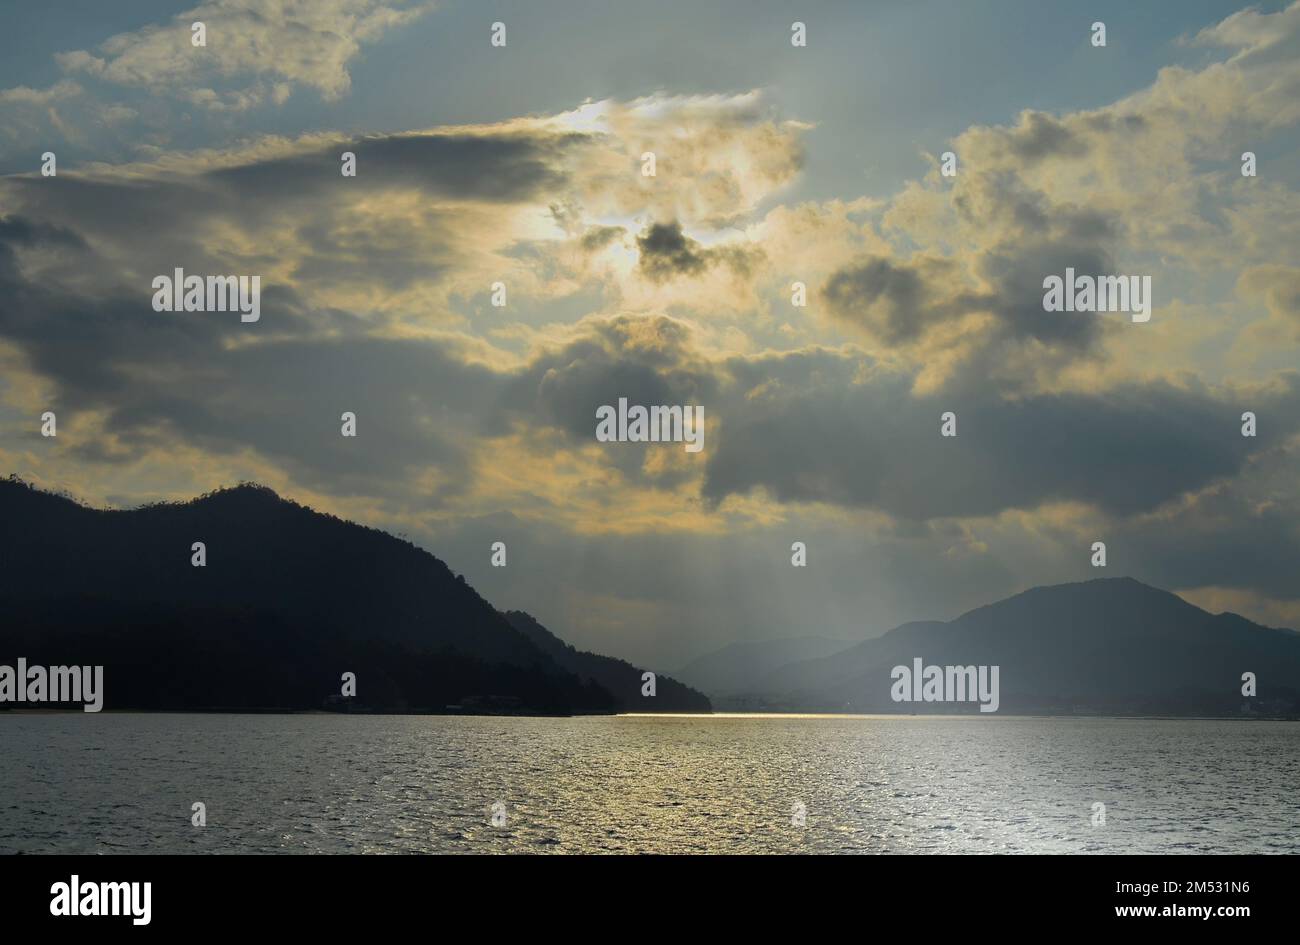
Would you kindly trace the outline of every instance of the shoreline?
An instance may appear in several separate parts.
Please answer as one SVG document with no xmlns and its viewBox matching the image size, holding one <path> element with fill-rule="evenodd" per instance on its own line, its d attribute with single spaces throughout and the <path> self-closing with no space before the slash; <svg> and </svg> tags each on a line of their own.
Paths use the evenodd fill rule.
<svg viewBox="0 0 1300 945">
<path fill-rule="evenodd" d="M 1146 715 L 1111 714 L 1088 714 L 874 713 L 809 712 L 800 710 L 755 712 L 702 712 L 692 711 L 580 713 L 481 712 L 423 710 L 364 710 L 341 712 L 317 709 L 253 708 L 108 709 L 88 714 L 80 708 L 16 708 L 0 707 L 0 718 L 7 714 L 22 715 L 138 715 L 323 716 L 454 717 L 556 719 L 587 718 L 678 718 L 735 720 L 848 719 L 871 720 L 1048 720 L 1217 721 L 1253 722 L 1300 722 L 1300 717 L 1286 716 Z"/>
</svg>

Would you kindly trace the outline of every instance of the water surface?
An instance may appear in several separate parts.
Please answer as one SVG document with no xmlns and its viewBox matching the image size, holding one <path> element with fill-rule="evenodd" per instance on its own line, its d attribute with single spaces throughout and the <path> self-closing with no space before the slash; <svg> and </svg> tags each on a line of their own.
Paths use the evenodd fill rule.
<svg viewBox="0 0 1300 945">
<path fill-rule="evenodd" d="M 1300 723 L 1179 720 L 875 717 L 599 717 L 564 719 L 321 715 L 0 714 L 0 852 L 708 852 L 1300 853 Z M 191 804 L 206 804 L 208 827 L 191 826 Z M 1095 802 L 1105 803 L 1106 825 L 1091 826 Z M 505 826 L 489 823 L 495 802 L 504 804 Z M 804 826 L 792 824 L 797 803 L 805 809 Z"/>
</svg>

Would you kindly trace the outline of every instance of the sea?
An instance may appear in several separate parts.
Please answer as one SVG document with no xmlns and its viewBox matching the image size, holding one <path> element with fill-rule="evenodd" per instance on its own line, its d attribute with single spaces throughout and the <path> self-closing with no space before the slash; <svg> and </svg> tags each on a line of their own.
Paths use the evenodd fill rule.
<svg viewBox="0 0 1300 945">
<path fill-rule="evenodd" d="M 1298 853 L 1300 843 L 1300 721 L 789 715 L 627 716 L 557 718 L 311 714 L 265 715 L 0 712 L 0 853 L 854 853 Z"/>
</svg>

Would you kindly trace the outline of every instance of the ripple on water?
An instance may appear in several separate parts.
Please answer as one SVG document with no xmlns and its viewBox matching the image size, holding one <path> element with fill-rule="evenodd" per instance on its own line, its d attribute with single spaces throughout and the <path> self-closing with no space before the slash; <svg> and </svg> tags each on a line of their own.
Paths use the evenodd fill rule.
<svg viewBox="0 0 1300 945">
<path fill-rule="evenodd" d="M 1 720 L 7 761 L 0 769 L 0 852 L 508 852 L 920 852 L 1300 852 L 1300 808 L 1289 800 L 1300 768 L 1300 723 L 1077 719 L 896 719 L 526 718 L 155 715 L 7 715 Z M 209 828 L 190 826 L 190 804 L 207 803 Z M 496 800 L 506 804 L 507 826 L 495 828 L 487 821 Z M 1091 828 L 1092 804 L 1106 803 L 1106 826 Z M 794 824 L 795 803 L 803 805 L 804 826 Z"/>
</svg>

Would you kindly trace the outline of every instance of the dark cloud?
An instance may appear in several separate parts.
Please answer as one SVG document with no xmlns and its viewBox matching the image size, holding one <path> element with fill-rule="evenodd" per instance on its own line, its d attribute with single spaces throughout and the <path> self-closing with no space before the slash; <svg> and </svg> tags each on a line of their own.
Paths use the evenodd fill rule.
<svg viewBox="0 0 1300 945">
<path fill-rule="evenodd" d="M 237 313 L 154 313 L 149 292 L 111 284 L 94 297 L 26 281 L 7 263 L 17 245 L 40 248 L 41 240 L 70 244 L 66 234 L 7 219 L 0 226 L 0 333 L 24 352 L 31 367 L 53 385 L 52 407 L 66 420 L 86 411 L 104 414 L 104 432 L 117 440 L 111 451 L 99 439 L 67 444 L 85 461 L 133 461 L 142 449 L 192 447 L 214 454 L 235 454 L 250 448 L 292 473 L 303 485 L 340 493 L 407 487 L 409 478 L 436 468 L 452 489 L 466 485 L 472 446 L 466 432 L 477 427 L 482 404 L 491 404 L 505 380 L 467 362 L 454 345 L 369 337 L 364 322 L 344 312 L 308 311 L 292 289 L 275 286 L 263 291 L 261 322 L 244 326 Z M 356 412 L 361 433 L 355 441 L 339 435 L 342 411 Z"/>
<path fill-rule="evenodd" d="M 348 313 L 309 309 L 292 289 L 273 285 L 263 290 L 261 322 L 245 326 L 236 313 L 157 313 L 150 307 L 151 292 L 118 283 L 104 286 L 95 297 L 25 280 L 14 263 L 15 252 L 75 247 L 86 265 L 95 269 L 103 262 L 68 230 L 6 217 L 0 223 L 0 334 L 23 350 L 32 368 L 53 385 L 53 407 L 65 418 L 90 410 L 100 414 L 113 446 L 96 437 L 67 445 L 86 462 L 130 462 L 146 449 L 195 448 L 212 455 L 235 455 L 250 448 L 312 489 L 338 494 L 404 494 L 426 473 L 437 473 L 440 500 L 471 487 L 474 453 L 521 424 L 533 431 L 555 429 L 557 448 L 593 440 L 596 407 L 624 397 L 641 404 L 695 404 L 712 400 L 716 381 L 706 364 L 692 356 L 687 328 L 670 318 L 591 320 L 565 344 L 545 349 L 519 368 L 490 368 L 469 360 L 459 341 L 374 338 L 366 321 Z M 359 437 L 347 440 L 338 433 L 343 410 L 358 417 Z M 638 449 L 611 458 L 635 476 Z"/>
<path fill-rule="evenodd" d="M 1028 166 L 1047 157 L 1080 157 L 1087 153 L 1088 147 L 1087 142 L 1076 135 L 1062 121 L 1046 113 L 1034 111 L 1023 113 L 1019 125 L 1005 133 L 1008 150 Z"/>
<path fill-rule="evenodd" d="M 300 259 L 293 278 L 314 285 L 381 283 L 389 292 L 419 278 L 436 278 L 461 251 L 455 222 L 443 202 L 522 200 L 563 182 L 566 156 L 588 139 L 576 134 L 520 133 L 477 136 L 420 134 L 365 138 L 280 158 L 250 158 L 236 166 L 180 174 L 165 170 L 108 176 L 11 177 L 0 180 L 0 192 L 17 211 L 0 218 L 0 336 L 22 351 L 32 369 L 52 384 L 51 406 L 64 418 L 90 411 L 103 414 L 106 438 L 67 442 L 65 447 L 85 462 L 123 462 L 147 448 L 192 447 L 217 455 L 252 449 L 311 488 L 335 492 L 401 492 L 424 473 L 434 472 L 446 493 L 468 486 L 476 436 L 506 430 L 511 375 L 469 365 L 455 343 L 386 340 L 371 335 L 384 318 L 309 305 L 291 286 L 263 277 L 260 322 L 245 326 L 236 313 L 154 313 L 151 280 L 178 267 L 189 273 L 265 273 L 285 261 L 274 245 L 239 253 L 230 233 L 290 232 Z M 391 189 L 411 188 L 428 195 L 419 242 L 383 237 L 382 251 L 375 251 L 360 220 L 338 221 L 338 195 Z M 339 436 L 340 413 L 356 412 L 361 433 L 355 441 Z M 358 177 L 342 178 L 339 155 L 349 149 L 358 155 Z"/>
<path fill-rule="evenodd" d="M 908 519 L 985 516 L 1009 509 L 1033 509 L 1046 502 L 1070 500 L 1091 504 L 1108 514 L 1123 516 L 1148 511 L 1189 492 L 1240 474 L 1251 460 L 1300 428 L 1300 375 L 1288 375 L 1283 390 L 1253 395 L 1251 408 L 1267 412 L 1275 428 L 1253 440 L 1240 436 L 1241 401 L 1227 394 L 1160 383 L 1126 385 L 1098 394 L 1040 394 L 1004 399 L 986 383 L 919 397 L 912 390 L 913 377 L 843 360 L 838 366 L 821 359 L 816 375 L 793 377 L 783 355 L 761 359 L 772 395 L 734 391 L 715 412 L 724 419 L 710 449 L 703 494 L 711 503 L 762 488 L 781 501 L 812 501 L 876 509 Z M 958 437 L 940 437 L 940 417 L 946 410 L 957 414 Z"/>
<path fill-rule="evenodd" d="M 985 309 L 997 318 L 1001 335 L 986 341 L 1004 340 L 1019 341 L 1030 339 L 1070 352 L 1081 353 L 1090 350 L 1101 337 L 1103 315 L 1092 312 L 1048 312 L 1043 309 L 1043 279 L 1050 274 L 1064 277 L 1067 268 L 1072 268 L 1077 275 L 1099 276 L 1114 273 L 1113 263 L 1108 254 L 1093 242 L 1061 240 L 1032 246 L 1001 249 L 989 252 L 979 259 L 980 276 L 992 286 L 992 292 L 982 300 Z"/>
<path fill-rule="evenodd" d="M 415 280 L 436 277 L 462 257 L 460 202 L 491 208 L 493 204 L 524 201 L 565 185 L 570 160 L 592 139 L 585 135 L 540 131 L 493 134 L 413 134 L 371 137 L 339 142 L 280 157 L 250 157 L 234 165 L 201 170 L 206 157 L 195 156 L 191 173 L 158 170 L 108 177 L 65 172 L 51 179 L 30 175 L 0 178 L 0 194 L 12 209 L 10 219 L 40 220 L 96 247 L 104 259 L 88 254 L 79 264 L 104 266 L 103 279 L 142 281 L 146 288 L 153 276 L 180 267 L 190 272 L 264 272 L 281 266 L 286 235 L 297 239 L 294 277 L 323 286 L 374 282 L 399 291 Z M 340 200 L 350 195 L 377 195 L 405 189 L 428 197 L 418 220 L 401 220 L 391 233 L 376 218 L 340 216 Z M 230 247 L 232 233 L 275 233 L 274 241 L 259 241 L 235 253 Z M 357 177 L 342 178 L 340 156 L 346 150 L 357 155 Z"/>
<path fill-rule="evenodd" d="M 6 272 L 13 275 L 14 247 L 30 248 L 40 246 L 51 248 L 67 248 L 81 250 L 87 248 L 84 241 L 74 230 L 30 220 L 18 215 L 0 217 L 0 263 L 7 267 Z"/>
<path fill-rule="evenodd" d="M 727 264 L 740 274 L 748 274 L 754 252 L 737 247 L 706 248 L 685 235 L 679 222 L 674 221 L 667 223 L 654 223 L 642 234 L 637 237 L 640 270 L 649 278 L 660 283 L 681 276 L 697 276 L 716 264 Z"/>
<path fill-rule="evenodd" d="M 1251 458 L 1251 465 L 1238 479 L 1215 486 L 1168 515 L 1117 522 L 1109 532 L 1112 547 L 1122 551 L 1124 569 L 1157 585 L 1171 588 L 1224 587 L 1248 590 L 1276 600 L 1300 600 L 1300 586 L 1295 565 L 1300 559 L 1300 495 L 1294 485 L 1300 478 L 1300 451 L 1293 446 L 1262 451 Z M 1264 415 L 1271 423 L 1276 417 L 1270 412 Z"/>
<path fill-rule="evenodd" d="M 623 236 L 626 231 L 622 226 L 591 226 L 584 232 L 580 240 L 580 244 L 585 251 L 592 252 L 603 248 Z"/>
<path fill-rule="evenodd" d="M 957 268 L 951 261 L 928 257 L 900 263 L 884 257 L 871 257 L 832 274 L 822 289 L 822 296 L 832 313 L 866 331 L 890 345 L 906 344 L 918 340 L 932 327 L 981 308 L 981 299 L 971 295 L 951 296 L 951 285 L 959 276 Z"/>
<path fill-rule="evenodd" d="M 1075 356 L 1092 351 L 1101 334 L 1103 316 L 1090 312 L 1045 312 L 1043 280 L 1048 275 L 1064 276 L 1067 267 L 1079 274 L 1097 276 L 1114 273 L 1112 259 L 1100 242 L 1111 232 L 1107 221 L 1098 215 L 1082 214 L 1060 216 L 1055 223 L 1067 235 L 1019 244 L 1004 244 L 986 251 L 974 261 L 982 289 L 969 288 L 970 279 L 955 260 L 920 255 L 902 261 L 880 256 L 866 257 L 830 275 L 820 293 L 831 315 L 889 346 L 922 345 L 936 328 L 969 315 L 991 315 L 995 327 L 969 343 L 971 351 L 1032 340 L 1048 345 L 1059 353 Z"/>
<path fill-rule="evenodd" d="M 469 200 L 518 202 L 562 185 L 566 155 L 591 139 L 579 134 L 514 133 L 493 135 L 413 134 L 368 137 L 336 144 L 310 153 L 256 161 L 210 171 L 204 177 L 221 188 L 227 196 L 242 201 L 269 197 L 277 201 L 316 194 L 339 185 L 369 189 L 414 188 L 438 197 Z M 351 151 L 357 158 L 356 178 L 341 177 L 341 153 Z"/>
<path fill-rule="evenodd" d="M 593 443 L 597 408 L 626 398 L 630 404 L 705 406 L 706 438 L 718 422 L 712 415 L 722 380 L 715 367 L 693 353 L 688 329 L 681 323 L 665 317 L 623 317 L 586 321 L 582 334 L 562 346 L 541 353 L 508 379 L 501 402 L 504 420 L 522 422 L 532 429 L 551 427 L 568 435 L 567 446 Z M 629 480 L 644 485 L 675 486 L 681 473 L 666 469 L 650 480 L 641 468 L 646 450 L 659 448 L 650 444 L 621 444 L 607 453 L 607 461 Z"/>
<path fill-rule="evenodd" d="M 707 267 L 697 242 L 684 236 L 680 224 L 675 221 L 667 224 L 659 223 L 652 224 L 645 233 L 637 237 L 637 243 L 640 250 L 640 267 L 650 278 L 661 281 L 680 275 L 697 275 Z"/>
</svg>

